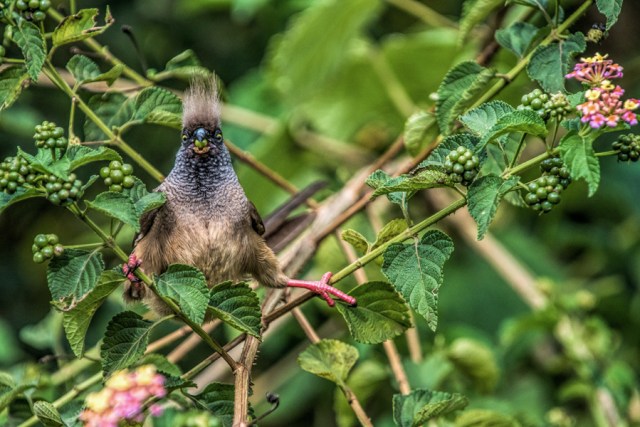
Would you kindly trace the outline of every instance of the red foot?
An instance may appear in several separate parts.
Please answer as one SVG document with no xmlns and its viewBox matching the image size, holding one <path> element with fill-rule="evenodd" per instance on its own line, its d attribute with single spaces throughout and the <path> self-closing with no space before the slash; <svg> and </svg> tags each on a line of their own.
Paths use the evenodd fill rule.
<svg viewBox="0 0 640 427">
<path fill-rule="evenodd" d="M 142 281 L 134 274 L 136 269 L 141 265 L 141 260 L 137 258 L 137 257 L 133 252 L 129 257 L 128 262 L 123 264 L 122 269 L 123 273 L 126 277 L 131 283 L 133 285 L 138 284 Z"/>
<path fill-rule="evenodd" d="M 331 295 L 343 301 L 352 306 L 356 306 L 356 299 L 333 287 L 328 284 L 332 274 L 331 272 L 327 272 L 322 277 L 320 281 L 309 281 L 290 279 L 287 286 L 305 288 L 321 296 L 327 303 L 331 307 L 335 306 L 335 302 Z"/>
</svg>

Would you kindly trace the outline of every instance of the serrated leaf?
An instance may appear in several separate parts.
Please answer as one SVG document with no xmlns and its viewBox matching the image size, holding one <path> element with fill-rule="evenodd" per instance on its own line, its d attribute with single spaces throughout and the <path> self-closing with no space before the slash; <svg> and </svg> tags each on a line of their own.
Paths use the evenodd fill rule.
<svg viewBox="0 0 640 427">
<path fill-rule="evenodd" d="M 447 137 L 437 146 L 425 160 L 418 165 L 417 169 L 419 169 L 433 166 L 442 167 L 448 154 L 454 150 L 461 146 L 469 149 L 473 151 L 477 151 L 476 148 L 480 141 L 480 139 L 474 135 L 466 133 L 458 134 Z M 480 158 L 482 164 L 482 157 L 481 159 Z"/>
<path fill-rule="evenodd" d="M 457 393 L 451 393 L 421 389 L 416 389 L 407 395 L 395 394 L 393 397 L 393 415 L 396 425 L 403 427 L 415 427 L 423 424 L 430 419 L 435 417 L 442 416 L 463 408 L 468 404 L 467 398 Z"/>
<path fill-rule="evenodd" d="M 98 194 L 93 201 L 84 201 L 88 207 L 133 227 L 137 233 L 140 229 L 139 218 L 136 212 L 134 205 L 126 194 L 109 191 Z"/>
<path fill-rule="evenodd" d="M 459 64 L 452 68 L 445 76 L 443 81 L 437 90 L 436 115 L 440 131 L 445 135 L 451 133 L 455 121 L 471 103 L 476 95 L 483 89 L 494 76 L 494 72 L 481 66 L 473 61 L 467 61 Z"/>
<path fill-rule="evenodd" d="M 523 427 L 518 420 L 513 417 L 499 413 L 495 411 L 483 409 L 469 409 L 460 414 L 455 421 L 455 427 Z"/>
<path fill-rule="evenodd" d="M 124 68 L 123 64 L 117 64 L 108 71 L 104 73 L 101 72 L 97 64 L 89 58 L 83 55 L 78 55 L 73 56 L 67 63 L 65 67 L 74 77 L 78 85 L 80 85 L 91 82 L 104 81 L 110 86 L 121 74 Z"/>
<path fill-rule="evenodd" d="M 371 248 L 372 250 L 377 248 L 398 235 L 408 228 L 407 220 L 403 219 L 393 219 L 382 227 L 382 228 L 378 233 L 376 239 Z"/>
<path fill-rule="evenodd" d="M 447 235 L 437 230 L 428 230 L 420 240 L 415 239 L 412 243 L 393 243 L 385 250 L 382 271 L 413 309 L 427 320 L 428 326 L 435 331 L 438 319 L 437 312 L 438 293 L 443 281 L 443 270 L 444 264 L 453 251 L 453 243 Z"/>
<path fill-rule="evenodd" d="M 162 295 L 170 298 L 176 302 L 182 311 L 189 319 L 198 324 L 202 324 L 209 300 L 209 291 L 204 274 L 196 268 L 188 265 L 176 264 L 171 264 L 165 272 L 156 279 L 156 285 L 158 292 Z"/>
<path fill-rule="evenodd" d="M 17 187 L 19 188 L 12 194 L 8 194 L 4 192 L 0 192 L 0 213 L 2 213 L 5 209 L 11 205 L 30 198 L 37 197 L 45 197 L 42 193 L 32 188 Z"/>
<path fill-rule="evenodd" d="M 44 173 L 52 174 L 63 180 L 67 180 L 70 172 L 70 161 L 67 156 L 54 160 L 50 150 L 38 150 L 36 157 L 24 151 L 18 146 L 18 155 L 28 161 L 31 166 L 37 171 Z"/>
<path fill-rule="evenodd" d="M 9 388 L 15 388 L 16 384 L 13 378 L 10 374 L 6 372 L 0 371 L 0 386 L 6 387 Z"/>
<path fill-rule="evenodd" d="M 189 48 L 168 61 L 165 67 L 165 70 L 149 77 L 155 80 L 161 80 L 171 78 L 178 78 L 187 80 L 193 78 L 194 75 L 206 76 L 210 76 L 211 72 L 207 68 L 203 67 L 193 51 Z"/>
<path fill-rule="evenodd" d="M 17 99 L 24 87 L 26 87 L 29 76 L 29 74 L 24 66 L 10 66 L 0 70 L 0 111 L 9 107 Z"/>
<path fill-rule="evenodd" d="M 358 364 L 352 371 L 347 380 L 347 385 L 357 397 L 362 406 L 366 407 L 368 401 L 376 396 L 381 387 L 385 387 L 389 377 L 388 367 L 378 361 L 371 359 L 367 359 Z M 357 419 L 352 409 L 344 395 L 340 389 L 336 388 L 334 395 L 334 410 L 338 427 L 351 427 L 357 424 Z"/>
<path fill-rule="evenodd" d="M 212 382 L 206 386 L 202 392 L 194 396 L 200 404 L 210 411 L 213 415 L 218 416 L 224 427 L 232 427 L 234 404 L 234 386 L 231 384 Z"/>
<path fill-rule="evenodd" d="M 583 34 L 578 32 L 558 41 L 555 41 L 546 46 L 539 46 L 535 51 L 527 68 L 528 75 L 533 79 L 539 82 L 543 89 L 548 93 L 565 92 L 565 76 L 569 70 L 571 58 L 576 54 L 583 52 L 587 46 Z"/>
<path fill-rule="evenodd" d="M 102 361 L 102 366 L 105 378 L 115 371 L 127 368 L 137 362 L 140 357 L 144 354 L 147 346 L 152 324 L 153 323 L 142 319 L 140 315 L 130 311 L 125 311 L 114 316 L 107 326 L 100 353 Z"/>
<path fill-rule="evenodd" d="M 504 0 L 478 0 L 470 2 L 470 1 L 465 2 L 463 9 L 463 15 L 460 21 L 459 26 L 458 45 L 461 45 L 467 38 L 473 28 L 478 24 L 482 22 L 497 8 L 504 5 Z"/>
<path fill-rule="evenodd" d="M 107 92 L 103 94 L 98 94 L 89 98 L 88 105 L 101 120 L 106 124 L 109 129 L 118 128 L 125 124 L 132 118 L 135 107 L 135 103 L 134 98 L 130 98 L 119 92 Z M 84 126 L 85 140 L 102 140 L 105 136 L 101 129 L 92 121 L 86 116 Z"/>
<path fill-rule="evenodd" d="M 33 403 L 33 410 L 34 414 L 42 424 L 46 427 L 60 427 L 64 425 L 60 414 L 56 408 L 51 403 L 44 401 L 40 400 Z"/>
<path fill-rule="evenodd" d="M 82 9 L 76 14 L 65 17 L 58 25 L 55 29 L 52 36 L 52 41 L 54 46 L 58 46 L 83 40 L 101 34 L 114 22 L 108 9 L 105 18 L 105 26 L 97 26 L 95 19 L 99 12 L 98 9 L 90 8 L 92 9 Z"/>
<path fill-rule="evenodd" d="M 261 327 L 261 311 L 258 298 L 254 291 L 245 283 L 232 284 L 230 281 L 215 285 L 211 290 L 208 311 L 213 315 L 233 327 L 256 337 L 260 337 Z"/>
<path fill-rule="evenodd" d="M 598 9 L 602 14 L 606 16 L 607 20 L 606 29 L 609 30 L 617 21 L 622 8 L 623 0 L 596 0 L 596 5 Z"/>
<path fill-rule="evenodd" d="M 182 118 L 181 114 L 177 113 L 159 110 L 155 110 L 150 112 L 145 118 L 144 122 L 151 124 L 156 124 L 176 129 L 182 129 Z"/>
<path fill-rule="evenodd" d="M 163 88 L 157 87 L 150 87 L 144 89 L 136 96 L 135 101 L 133 120 L 137 120 L 146 121 L 147 117 L 153 113 L 156 114 L 160 112 L 179 114 L 182 112 L 182 104 L 180 98 L 171 92 Z"/>
<path fill-rule="evenodd" d="M 569 132 L 561 140 L 559 144 L 560 155 L 565 165 L 569 170 L 571 178 L 575 180 L 579 179 L 583 179 L 587 182 L 588 188 L 588 196 L 591 197 L 596 191 L 599 185 L 600 179 L 600 166 L 599 161 L 594 152 L 591 140 L 573 132 Z"/>
<path fill-rule="evenodd" d="M 489 101 L 491 102 L 484 103 L 462 115 L 459 119 L 471 132 L 481 138 L 496 124 L 499 119 L 515 110 L 512 106 L 502 101 Z"/>
<path fill-rule="evenodd" d="M 527 22 L 517 22 L 506 28 L 497 30 L 495 34 L 496 41 L 503 47 L 511 51 L 521 58 L 526 54 L 533 40 L 536 36 L 539 29 L 535 26 Z"/>
<path fill-rule="evenodd" d="M 39 28 L 34 24 L 28 21 L 24 20 L 16 27 L 14 27 L 13 39 L 20 48 L 25 59 L 26 68 L 29 75 L 32 80 L 37 80 L 44 64 L 46 57 L 45 41 Z"/>
<path fill-rule="evenodd" d="M 384 282 L 368 282 L 354 288 L 349 294 L 357 299 L 357 306 L 349 307 L 339 304 L 335 306 L 344 318 L 354 339 L 359 342 L 369 344 L 377 344 L 393 338 L 401 334 L 411 326 L 411 322 L 407 305 L 391 284 Z"/>
<path fill-rule="evenodd" d="M 110 161 L 115 160 L 122 161 L 122 159 L 118 152 L 107 147 L 90 148 L 90 147 L 79 145 L 70 145 L 67 150 L 65 157 L 70 161 L 69 170 L 71 171 L 90 163 L 98 161 Z"/>
<path fill-rule="evenodd" d="M 429 165 L 422 168 L 416 174 L 408 174 L 397 177 L 389 178 L 389 180 L 381 186 L 376 188 L 371 197 L 375 197 L 386 194 L 401 192 L 405 192 L 411 195 L 420 190 L 449 186 L 453 185 L 448 173 L 440 166 Z"/>
<path fill-rule="evenodd" d="M 297 361 L 302 369 L 313 374 L 329 380 L 343 387 L 350 371 L 355 364 L 359 356 L 357 349 L 354 347 L 341 341 L 330 339 L 323 339 L 318 342 L 307 347 L 298 357 Z"/>
<path fill-rule="evenodd" d="M 99 249 L 88 251 L 76 249 L 66 249 L 61 256 L 55 257 L 50 261 L 47 272 L 47 278 L 48 284 L 52 297 L 61 307 L 68 308 L 72 307 L 87 296 L 86 295 L 94 289 L 104 269 L 104 262 Z"/>
<path fill-rule="evenodd" d="M 359 253 L 363 254 L 369 252 L 369 243 L 364 236 L 360 233 L 354 230 L 350 229 L 346 229 L 341 232 L 341 238 L 345 241 L 353 246 Z"/>
<path fill-rule="evenodd" d="M 73 307 L 62 307 L 63 311 L 63 319 L 62 323 L 65 331 L 65 334 L 73 352 L 79 358 L 83 357 L 85 345 L 85 337 L 94 314 L 106 299 L 125 279 L 122 275 L 113 271 L 104 271 L 100 277 L 97 286 Z"/>
<path fill-rule="evenodd" d="M 433 113 L 424 111 L 420 111 L 410 116 L 405 123 L 404 134 L 404 144 L 408 152 L 413 156 L 419 154 L 429 140 L 435 138 L 437 134 L 436 119 Z"/>
<path fill-rule="evenodd" d="M 499 204 L 503 196 L 517 185 L 519 177 L 513 176 L 505 180 L 498 176 L 492 175 L 488 175 L 479 178 L 470 185 L 467 195 L 468 207 L 469 212 L 476 222 L 478 226 L 477 239 L 481 241 L 487 231 L 489 226 L 493 220 Z"/>
<path fill-rule="evenodd" d="M 134 206 L 138 218 L 142 216 L 145 213 L 162 206 L 166 201 L 166 196 L 164 193 L 156 191 L 152 192 L 147 191 L 146 186 L 142 181 L 134 177 L 134 186 L 129 191 L 129 197 Z"/>
<path fill-rule="evenodd" d="M 498 119 L 495 125 L 490 128 L 481 140 L 476 148 L 476 152 L 483 150 L 487 144 L 503 135 L 514 132 L 525 133 L 532 135 L 543 137 L 548 133 L 545 122 L 536 112 L 528 110 L 515 110 L 506 114 Z"/>
<path fill-rule="evenodd" d="M 472 379 L 478 390 L 484 393 L 488 393 L 494 389 L 499 378 L 499 369 L 494 355 L 489 347 L 478 341 L 468 338 L 457 338 L 449 347 L 447 354 L 447 358 L 456 365 L 458 369 L 468 377 Z"/>
</svg>

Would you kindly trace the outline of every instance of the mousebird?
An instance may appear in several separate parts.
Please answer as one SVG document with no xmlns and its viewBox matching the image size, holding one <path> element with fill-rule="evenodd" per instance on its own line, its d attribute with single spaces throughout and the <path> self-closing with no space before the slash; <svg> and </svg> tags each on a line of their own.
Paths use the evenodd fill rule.
<svg viewBox="0 0 640 427">
<path fill-rule="evenodd" d="M 166 194 L 166 204 L 143 215 L 140 222 L 141 230 L 134 239 L 132 255 L 122 269 L 128 280 L 125 284 L 124 298 L 128 301 L 142 301 L 160 315 L 170 314 L 171 310 L 135 276 L 134 272 L 139 266 L 148 274 L 160 275 L 173 263 L 193 265 L 203 272 L 210 287 L 227 280 L 240 281 L 252 276 L 261 285 L 278 288 L 288 286 L 305 288 L 318 294 L 331 306 L 336 305 L 332 296 L 354 306 L 356 299 L 327 284 L 332 274 L 327 272 L 320 281 L 307 281 L 291 279 L 285 275 L 274 253 L 262 236 L 266 230 L 255 206 L 247 198 L 233 167 L 229 152 L 225 145 L 221 129 L 221 108 L 215 80 L 201 78 L 191 82 L 183 101 L 183 119 L 182 140 L 173 168 L 162 184 L 155 189 Z"/>
</svg>

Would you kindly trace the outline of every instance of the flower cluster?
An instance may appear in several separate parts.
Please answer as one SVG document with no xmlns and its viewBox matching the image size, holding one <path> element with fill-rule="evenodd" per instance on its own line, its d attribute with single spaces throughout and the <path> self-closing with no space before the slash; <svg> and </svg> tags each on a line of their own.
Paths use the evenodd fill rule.
<svg viewBox="0 0 640 427">
<path fill-rule="evenodd" d="M 586 84 L 591 88 L 585 92 L 586 101 L 575 108 L 582 114 L 581 123 L 588 123 L 591 128 L 598 129 L 604 126 L 615 127 L 622 121 L 635 126 L 638 122 L 635 110 L 640 106 L 640 102 L 636 99 L 620 100 L 625 91 L 618 85 L 614 85 L 610 80 L 622 77 L 624 68 L 596 52 L 595 57 L 584 58 L 574 67 L 574 71 L 566 75 L 566 78 L 573 78 Z"/>
<path fill-rule="evenodd" d="M 133 373 L 127 370 L 117 371 L 108 379 L 103 389 L 97 392 L 91 393 L 86 398 L 86 407 L 80 415 L 80 420 L 84 422 L 84 426 L 95 427 L 117 427 L 121 421 L 130 422 L 143 422 L 145 403 L 149 398 L 162 398 L 167 394 L 164 385 L 165 378 L 157 372 L 155 366 L 151 365 L 139 366 Z M 161 415 L 162 407 L 154 404 L 149 407 L 149 412 L 154 416 Z"/>
</svg>

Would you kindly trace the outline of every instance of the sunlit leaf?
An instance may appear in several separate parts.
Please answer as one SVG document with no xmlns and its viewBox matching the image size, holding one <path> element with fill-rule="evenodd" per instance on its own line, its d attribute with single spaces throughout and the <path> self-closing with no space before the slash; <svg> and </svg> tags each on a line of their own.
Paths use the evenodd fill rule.
<svg viewBox="0 0 640 427">
<path fill-rule="evenodd" d="M 317 343 L 311 345 L 298 356 L 298 363 L 302 369 L 313 374 L 329 380 L 344 387 L 347 376 L 358 359 L 358 352 L 356 348 L 341 341 L 330 339 L 323 339 Z"/>
<path fill-rule="evenodd" d="M 497 211 L 497 209 L 503 196 L 517 185 L 519 177 L 513 176 L 506 180 L 498 176 L 492 175 L 487 175 L 479 178 L 470 185 L 467 196 L 468 208 L 469 212 L 476 222 L 478 226 L 477 237 L 479 241 L 483 238 Z"/>
<path fill-rule="evenodd" d="M 156 285 L 159 293 L 164 296 L 170 298 L 176 302 L 182 311 L 189 319 L 198 324 L 202 324 L 209 299 L 209 291 L 204 274 L 196 268 L 191 266 L 179 264 L 171 264 L 167 270 L 156 279 Z"/>
<path fill-rule="evenodd" d="M 400 427 L 416 427 L 425 423 L 430 419 L 450 413 L 463 408 L 468 404 L 467 398 L 457 393 L 451 393 L 439 391 L 434 391 L 422 389 L 414 389 L 407 395 L 395 394 L 393 398 L 393 415 L 396 425 Z"/>
<path fill-rule="evenodd" d="M 66 249 L 62 255 L 55 257 L 50 261 L 47 272 L 47 278 L 48 284 L 53 300 L 66 309 L 72 307 L 85 297 L 88 293 L 94 289 L 104 268 L 104 262 L 101 254 L 99 250 L 88 251 L 76 249 Z"/>
<path fill-rule="evenodd" d="M 211 290 L 208 310 L 212 315 L 239 330 L 259 338 L 261 329 L 261 311 L 258 298 L 254 291 L 245 283 L 233 284 L 230 282 L 225 282 L 214 286 Z"/>
<path fill-rule="evenodd" d="M 114 316 L 107 326 L 100 353 L 102 361 L 102 367 L 106 378 L 115 371 L 127 368 L 137 362 L 144 353 L 147 346 L 152 323 L 142 319 L 142 317 L 136 313 L 129 311 L 125 311 Z"/>
<path fill-rule="evenodd" d="M 44 64 L 46 57 L 45 43 L 41 31 L 36 25 L 29 21 L 23 20 L 18 26 L 14 26 L 13 38 L 17 45 L 21 48 L 25 61 L 27 72 L 32 80 L 37 80 Z"/>
</svg>

